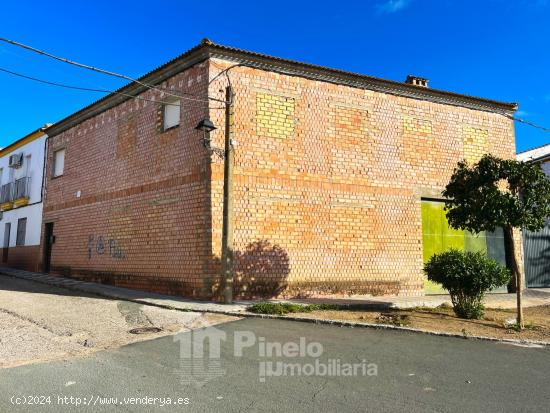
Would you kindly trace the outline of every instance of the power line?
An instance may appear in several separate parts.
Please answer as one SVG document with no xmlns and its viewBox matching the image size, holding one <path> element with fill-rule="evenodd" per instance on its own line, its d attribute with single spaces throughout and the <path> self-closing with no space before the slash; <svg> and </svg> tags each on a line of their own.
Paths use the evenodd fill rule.
<svg viewBox="0 0 550 413">
<path fill-rule="evenodd" d="M 51 54 L 42 50 L 8 39 L 0 37 L 1 41 L 23 48 L 59 61 L 89 70 L 124 79 L 141 85 L 147 88 L 165 93 L 174 97 L 190 100 L 205 102 L 212 100 L 223 103 L 229 103 L 224 100 L 208 96 L 207 99 L 193 98 L 186 96 L 177 95 L 162 88 L 150 85 L 128 76 L 114 72 L 91 66 L 84 64 Z M 159 102 L 154 100 L 143 98 L 120 92 L 103 89 L 96 89 L 80 87 L 51 82 L 21 74 L 0 68 L 1 71 L 14 75 L 43 83 L 71 89 L 107 93 L 112 93 L 142 100 L 158 103 L 171 104 L 164 102 Z M 550 128 L 545 127 L 515 116 L 505 113 L 501 113 L 505 116 L 513 120 L 550 133 Z M 232 69 L 239 66 L 245 66 L 242 64 L 236 64 L 218 73 L 209 83 L 210 84 L 220 76 L 225 74 L 229 83 L 230 83 L 228 72 Z M 187 95 L 196 96 L 190 93 L 182 92 Z"/>
<path fill-rule="evenodd" d="M 132 95 L 122 92 L 113 91 L 108 89 L 98 89 L 64 84 L 50 81 L 26 75 L 3 68 L 0 67 L 0 72 L 7 73 L 19 77 L 49 85 L 70 89 L 103 93 L 110 93 L 124 96 L 150 102 L 163 104 L 164 105 L 179 106 L 179 105 L 172 103 L 154 100 Z M 515 116 L 505 113 L 500 113 L 504 116 L 510 119 L 547 132 L 550 132 L 550 128 L 545 127 Z M 214 78 L 210 82 L 210 83 L 220 76 L 226 73 L 234 67 L 240 65 L 234 65 L 221 72 Z M 209 107 L 209 109 L 223 109 L 224 105 L 220 107 Z"/>
<path fill-rule="evenodd" d="M 8 39 L 0 37 L 0 41 L 2 41 L 31 51 L 51 58 L 56 60 L 82 68 L 100 73 L 134 82 L 147 88 L 159 91 L 175 97 L 191 100 L 206 102 L 210 100 L 226 103 L 225 100 L 209 97 L 206 99 L 196 98 L 192 98 L 175 94 L 164 89 L 145 83 L 126 75 L 91 66 L 54 55 L 44 51 L 22 43 Z M 187 93 L 187 95 L 193 95 L 188 93 Z"/>
<path fill-rule="evenodd" d="M 112 91 L 105 89 L 98 89 L 69 85 L 48 81 L 40 79 L 26 75 L 3 68 L 0 67 L 0 71 L 16 76 L 35 81 L 55 86 L 86 91 L 101 92 L 107 93 L 108 92 L 113 93 Z"/>
<path fill-rule="evenodd" d="M 512 115 L 505 115 L 509 118 L 513 120 L 527 125 L 544 131 L 546 132 L 550 132 L 550 128 L 545 127 L 523 119 L 515 117 Z"/>
<path fill-rule="evenodd" d="M 140 100 L 164 105 L 171 106 L 180 106 L 180 105 L 173 103 L 144 98 L 142 97 L 136 96 L 122 92 L 113 91 L 108 89 L 99 89 L 83 87 L 54 82 L 30 76 L 26 75 L 3 68 L 0 67 L 0 72 L 2 72 L 26 79 L 45 84 L 64 88 L 84 91 L 88 91 L 102 93 L 110 93 L 124 96 Z M 209 109 L 224 109 L 226 106 L 220 106 L 218 107 L 209 107 Z"/>
<path fill-rule="evenodd" d="M 165 104 L 163 105 L 180 106 L 173 103 L 158 101 L 128 94 L 121 92 L 114 91 L 106 89 L 96 89 L 64 84 L 45 80 L 26 75 L 5 69 L 0 67 L 0 71 L 6 73 L 19 77 L 54 86 L 71 89 L 103 93 L 111 93 L 137 99 L 151 102 Z"/>
</svg>

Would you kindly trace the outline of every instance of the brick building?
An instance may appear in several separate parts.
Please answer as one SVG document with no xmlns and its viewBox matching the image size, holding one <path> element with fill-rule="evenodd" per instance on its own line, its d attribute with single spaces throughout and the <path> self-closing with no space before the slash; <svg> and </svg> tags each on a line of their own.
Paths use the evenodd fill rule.
<svg viewBox="0 0 550 413">
<path fill-rule="evenodd" d="M 73 114 L 49 128 L 47 187 L 44 210 L 44 235 L 56 242 L 43 245 L 45 264 L 52 272 L 129 287 L 203 298 L 216 298 L 220 286 L 219 265 L 222 226 L 223 160 L 212 154 L 202 145 L 202 133 L 194 128 L 201 119 L 210 118 L 218 128 L 210 134 L 213 147 L 223 147 L 225 86 L 230 82 L 234 90 L 234 133 L 235 145 L 234 189 L 235 291 L 241 296 L 259 296 L 329 294 L 385 294 L 416 295 L 424 293 L 423 265 L 427 251 L 434 252 L 453 244 L 467 248 L 474 244 L 491 252 L 499 234 L 482 234 L 481 238 L 447 229 L 439 200 L 456 162 L 464 158 L 474 161 L 485 152 L 512 159 L 515 153 L 513 121 L 509 117 L 516 109 L 516 105 L 431 89 L 425 79 L 409 77 L 404 84 L 263 55 L 205 42 L 185 53 L 118 91 Z M 64 170 L 53 173 L 59 153 L 65 157 Z"/>
</svg>

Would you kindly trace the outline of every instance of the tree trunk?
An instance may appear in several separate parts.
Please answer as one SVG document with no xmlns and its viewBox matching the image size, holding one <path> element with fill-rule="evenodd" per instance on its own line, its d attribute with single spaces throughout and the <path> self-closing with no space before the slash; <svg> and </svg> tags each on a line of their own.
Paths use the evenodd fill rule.
<svg viewBox="0 0 550 413">
<path fill-rule="evenodd" d="M 504 230 L 504 239 L 505 257 L 506 267 L 512 271 L 513 265 L 513 259 L 515 258 L 515 254 L 513 252 L 514 243 L 513 236 L 509 238 Z M 516 293 L 517 291 L 516 278 L 514 274 L 507 286 L 508 293 Z"/>
<path fill-rule="evenodd" d="M 513 235 L 513 226 L 507 225 L 504 229 L 506 252 L 507 257 L 511 266 L 512 276 L 515 281 L 515 285 L 517 300 L 517 325 L 519 329 L 523 329 L 524 325 L 523 320 L 522 297 L 522 282 L 521 273 L 518 266 L 514 240 Z"/>
</svg>

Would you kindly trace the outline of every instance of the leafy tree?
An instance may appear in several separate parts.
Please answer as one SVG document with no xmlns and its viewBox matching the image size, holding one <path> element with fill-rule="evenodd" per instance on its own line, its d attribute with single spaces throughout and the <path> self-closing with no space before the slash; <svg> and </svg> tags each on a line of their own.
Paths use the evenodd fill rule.
<svg viewBox="0 0 550 413">
<path fill-rule="evenodd" d="M 490 258 L 483 252 L 464 252 L 454 249 L 442 253 L 433 255 L 427 263 L 424 268 L 429 280 L 439 283 L 449 291 L 453 305 L 454 312 L 458 317 L 470 319 L 478 319 L 482 317 L 484 312 L 483 299 L 486 292 L 499 287 L 508 283 L 511 277 L 510 270 L 498 264 L 494 259 Z"/>
<path fill-rule="evenodd" d="M 546 217 L 550 216 L 550 181 L 545 175 L 540 165 L 512 160 L 504 160 L 485 154 L 477 164 L 471 165 L 465 162 L 459 162 L 443 194 L 447 199 L 445 202 L 448 221 L 453 228 L 465 229 L 475 233 L 483 231 L 492 231 L 501 226 L 504 231 L 506 253 L 515 283 L 517 298 L 517 321 L 519 328 L 523 328 L 523 317 L 521 301 L 522 285 L 521 273 L 517 260 L 513 235 L 513 228 L 520 228 L 537 231 L 544 227 Z"/>
</svg>

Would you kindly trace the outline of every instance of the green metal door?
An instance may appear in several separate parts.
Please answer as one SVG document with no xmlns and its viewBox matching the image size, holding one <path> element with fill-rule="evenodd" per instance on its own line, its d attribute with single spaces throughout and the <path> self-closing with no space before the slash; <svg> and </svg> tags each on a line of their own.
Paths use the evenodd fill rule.
<svg viewBox="0 0 550 413">
<path fill-rule="evenodd" d="M 483 251 L 503 265 L 506 264 L 504 248 L 504 238 L 502 228 L 490 233 L 482 232 L 478 234 L 474 234 L 468 231 L 456 230 L 450 227 L 446 215 L 444 208 L 444 202 L 433 200 L 422 200 L 423 261 L 426 263 L 432 255 L 446 251 L 452 248 L 461 250 L 472 251 Z M 441 294 L 445 292 L 440 285 L 430 281 L 425 278 L 424 283 L 425 294 Z"/>
</svg>

